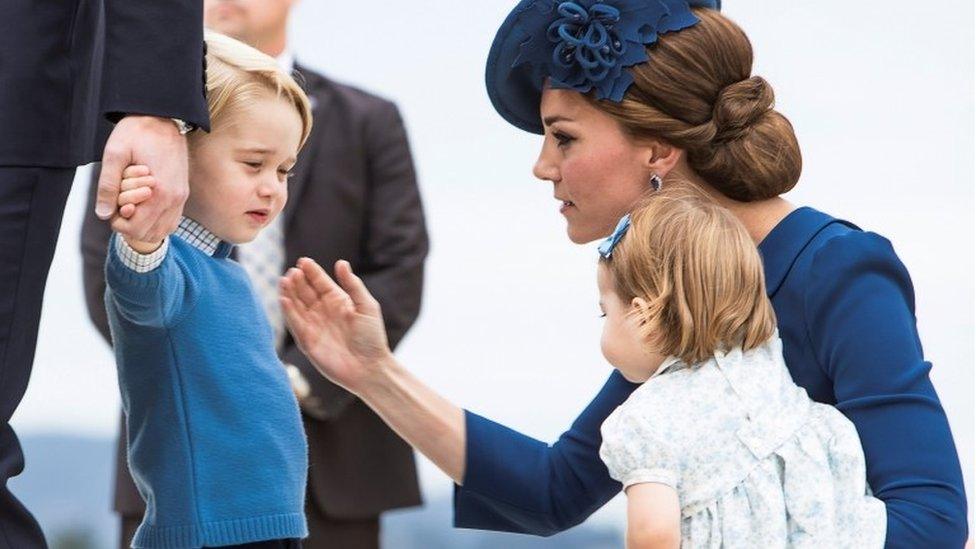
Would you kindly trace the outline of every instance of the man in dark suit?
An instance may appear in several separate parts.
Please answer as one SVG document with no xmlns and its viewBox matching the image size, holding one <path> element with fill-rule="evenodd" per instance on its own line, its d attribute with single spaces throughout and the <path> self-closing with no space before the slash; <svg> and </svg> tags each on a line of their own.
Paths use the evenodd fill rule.
<svg viewBox="0 0 976 549">
<path fill-rule="evenodd" d="M 105 164 L 98 209 L 101 219 L 115 218 L 117 193 L 123 169 L 131 162 L 148 164 L 160 182 L 145 211 L 120 222 L 141 238 L 154 239 L 176 228 L 187 193 L 187 160 L 185 131 L 209 125 L 203 85 L 203 46 L 201 26 L 201 0 L 61 0 L 50 2 L 3 0 L 0 22 L 0 548 L 33 549 L 46 546 L 43 535 L 34 518 L 7 489 L 7 480 L 23 471 L 23 451 L 9 421 L 26 390 L 33 360 L 44 288 L 75 168 L 103 156 Z"/>
<path fill-rule="evenodd" d="M 277 277 L 304 255 L 330 266 L 340 258 L 351 260 L 383 307 L 391 345 L 399 342 L 418 315 L 428 242 L 422 208 L 406 134 L 398 110 L 392 103 L 330 80 L 294 63 L 286 41 L 286 23 L 292 0 L 206 0 L 205 23 L 213 29 L 246 41 L 298 72 L 313 104 L 313 130 L 289 181 L 289 199 L 278 227 L 268 227 L 255 242 L 237 248 L 237 258 L 248 272 L 273 324 L 280 357 L 287 368 L 302 407 L 309 446 L 310 464 L 307 503 L 310 537 L 304 544 L 308 549 L 350 549 L 379 547 L 379 515 L 387 510 L 421 503 L 412 450 L 362 402 L 318 374 L 287 334 L 277 304 Z M 105 252 L 110 229 L 89 214 L 82 229 L 85 286 L 89 313 L 104 336 L 109 337 L 103 301 Z M 145 509 L 125 466 L 125 440 L 120 441 L 114 506 L 122 518 L 122 544 L 126 547 Z"/>
</svg>

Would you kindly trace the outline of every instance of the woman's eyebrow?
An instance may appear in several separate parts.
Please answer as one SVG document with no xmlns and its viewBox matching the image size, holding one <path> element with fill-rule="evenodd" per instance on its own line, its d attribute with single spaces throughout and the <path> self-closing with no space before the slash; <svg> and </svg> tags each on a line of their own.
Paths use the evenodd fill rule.
<svg viewBox="0 0 976 549">
<path fill-rule="evenodd" d="M 554 115 L 552 116 L 546 117 L 543 119 L 543 123 L 545 126 L 549 126 L 555 123 L 562 121 L 570 122 L 572 119 L 562 115 Z"/>
</svg>

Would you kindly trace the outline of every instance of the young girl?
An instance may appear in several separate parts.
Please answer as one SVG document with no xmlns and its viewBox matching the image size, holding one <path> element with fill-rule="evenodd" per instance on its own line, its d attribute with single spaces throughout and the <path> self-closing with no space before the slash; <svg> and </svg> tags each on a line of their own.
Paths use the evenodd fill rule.
<svg viewBox="0 0 976 549">
<path fill-rule="evenodd" d="M 188 548 L 244 545 L 251 549 L 298 547 L 307 530 L 304 509 L 307 449 L 299 410 L 284 369 L 274 351 L 272 330 L 242 268 L 229 258 L 233 245 L 250 241 L 281 212 L 287 198 L 287 176 L 311 128 L 310 102 L 302 90 L 270 57 L 225 36 L 207 34 L 207 95 L 213 131 L 193 134 L 189 138 L 190 193 L 178 231 L 164 241 L 140 242 L 128 231 L 127 221 L 153 191 L 154 179 L 145 166 L 131 166 L 124 172 L 119 201 L 121 217 L 115 218 L 106 267 L 107 289 L 105 297 L 116 355 L 123 406 L 126 415 L 129 466 L 146 505 L 146 514 L 132 542 L 135 548 Z"/>
<path fill-rule="evenodd" d="M 602 310 L 606 318 L 602 341 L 603 355 L 630 381 L 642 384 L 602 425 L 603 444 L 600 453 L 612 477 L 623 484 L 628 500 L 628 547 L 744 547 L 882 547 L 886 529 L 885 507 L 867 489 L 864 457 L 855 428 L 836 408 L 814 402 L 792 380 L 783 359 L 773 310 L 766 296 L 761 259 L 743 226 L 724 208 L 692 193 L 657 192 L 620 223 L 613 235 L 601 245 L 598 278 Z"/>
</svg>

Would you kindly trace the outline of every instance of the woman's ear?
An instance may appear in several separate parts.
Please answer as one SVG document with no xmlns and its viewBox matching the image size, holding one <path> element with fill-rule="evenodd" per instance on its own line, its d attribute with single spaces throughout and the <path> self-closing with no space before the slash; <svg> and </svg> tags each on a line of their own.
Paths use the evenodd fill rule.
<svg viewBox="0 0 976 549">
<path fill-rule="evenodd" d="M 644 153 L 645 157 L 644 162 L 650 173 L 663 178 L 677 166 L 684 154 L 684 150 L 660 140 L 652 139 L 647 142 Z"/>
</svg>

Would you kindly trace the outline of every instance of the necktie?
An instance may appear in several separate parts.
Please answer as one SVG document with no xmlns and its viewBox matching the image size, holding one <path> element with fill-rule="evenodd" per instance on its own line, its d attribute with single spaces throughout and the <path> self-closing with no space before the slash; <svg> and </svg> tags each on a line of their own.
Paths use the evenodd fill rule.
<svg viewBox="0 0 976 549">
<path fill-rule="evenodd" d="M 282 344 L 285 328 L 282 312 L 278 300 L 278 280 L 284 270 L 285 253 L 284 246 L 284 236 L 282 216 L 279 215 L 270 225 L 260 232 L 253 241 L 238 247 L 238 260 L 249 276 L 274 332 L 274 342 L 276 350 Z"/>
</svg>

